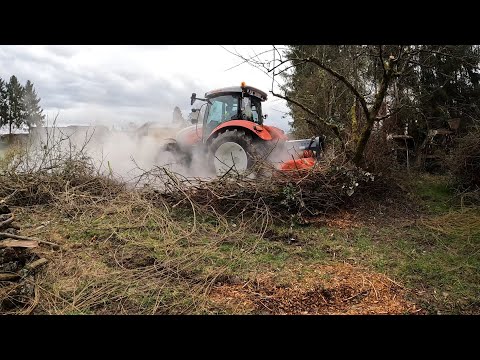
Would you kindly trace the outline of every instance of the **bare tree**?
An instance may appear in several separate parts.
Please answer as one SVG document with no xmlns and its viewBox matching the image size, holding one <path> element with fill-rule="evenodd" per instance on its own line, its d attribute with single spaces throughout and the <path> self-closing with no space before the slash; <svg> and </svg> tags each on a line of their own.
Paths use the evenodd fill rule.
<svg viewBox="0 0 480 360">
<path fill-rule="evenodd" d="M 358 166 L 362 164 L 365 151 L 375 125 L 397 113 L 407 106 L 414 107 L 412 96 L 408 91 L 400 92 L 398 87 L 409 78 L 418 76 L 419 70 L 430 57 L 440 54 L 444 56 L 453 56 L 449 53 L 442 52 L 442 46 L 434 49 L 418 45 L 357 45 L 353 46 L 293 46 L 286 48 L 273 47 L 270 51 L 248 57 L 238 53 L 230 52 L 242 59 L 242 63 L 248 63 L 268 74 L 272 78 L 271 94 L 299 108 L 312 117 L 303 119 L 313 128 L 318 127 L 329 129 L 349 153 L 351 161 Z M 313 73 L 313 67 L 324 76 L 331 79 L 332 89 L 345 89 L 354 100 L 354 108 L 357 103 L 363 121 L 356 123 L 358 135 L 354 137 L 353 146 L 348 150 L 346 146 L 346 135 L 341 128 L 341 123 L 321 115 L 315 109 L 315 93 L 309 98 L 298 98 L 288 85 L 281 84 L 276 80 L 280 76 L 287 76 L 309 64 L 308 70 Z M 338 53 L 334 62 L 331 57 L 325 56 L 325 48 L 335 48 Z M 416 98 L 430 96 L 432 92 L 426 94 L 415 94 Z M 330 108 L 336 105 L 332 99 L 328 99 Z M 307 76 L 303 82 L 312 81 Z"/>
</svg>

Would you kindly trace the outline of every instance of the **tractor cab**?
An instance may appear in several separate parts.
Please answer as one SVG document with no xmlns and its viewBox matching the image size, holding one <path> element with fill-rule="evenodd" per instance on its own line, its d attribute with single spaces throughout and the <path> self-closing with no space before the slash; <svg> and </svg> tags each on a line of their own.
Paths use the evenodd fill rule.
<svg viewBox="0 0 480 360">
<path fill-rule="evenodd" d="M 202 134 L 203 139 L 207 139 L 214 129 L 226 122 L 234 120 L 245 120 L 261 126 L 265 117 L 262 113 L 262 108 L 261 103 L 267 99 L 267 94 L 260 90 L 242 83 L 241 86 L 235 86 L 218 89 L 207 92 L 204 99 L 197 98 L 196 94 L 192 94 L 191 101 L 192 105 L 195 100 L 201 100 L 206 101 L 206 109 L 203 117 Z"/>
</svg>

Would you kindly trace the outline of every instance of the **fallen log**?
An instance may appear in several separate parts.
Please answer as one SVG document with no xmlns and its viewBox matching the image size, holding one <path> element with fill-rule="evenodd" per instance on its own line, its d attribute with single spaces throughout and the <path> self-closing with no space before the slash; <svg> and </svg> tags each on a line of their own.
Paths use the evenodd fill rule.
<svg viewBox="0 0 480 360">
<path fill-rule="evenodd" d="M 50 242 L 31 237 L 22 236 L 8 233 L 2 232 L 0 232 L 0 239 L 3 238 L 9 238 L 19 240 L 34 241 L 40 243 L 46 244 L 58 249 L 59 247 L 60 249 L 60 245 Z"/>
<path fill-rule="evenodd" d="M 34 248 L 38 246 L 38 242 L 37 241 L 25 240 L 1 240 L 0 243 L 0 248 L 7 247 L 11 247 L 30 248 Z"/>
<path fill-rule="evenodd" d="M 22 271 L 29 273 L 33 271 L 39 267 L 44 265 L 49 262 L 48 261 L 48 260 L 44 258 L 41 258 L 31 263 L 26 265 Z"/>
</svg>

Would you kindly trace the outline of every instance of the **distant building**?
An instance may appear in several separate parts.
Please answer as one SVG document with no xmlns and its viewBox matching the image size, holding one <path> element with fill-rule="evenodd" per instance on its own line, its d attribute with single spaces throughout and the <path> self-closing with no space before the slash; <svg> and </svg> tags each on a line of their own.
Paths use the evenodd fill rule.
<svg viewBox="0 0 480 360">
<path fill-rule="evenodd" d="M 71 125 L 64 127 L 60 126 L 46 127 L 36 127 L 31 129 L 30 134 L 30 138 L 35 141 L 39 141 L 44 142 L 48 140 L 53 141 L 66 141 L 70 140 L 76 144 L 80 144 L 86 142 L 101 142 L 104 137 L 110 133 L 110 130 L 105 126 L 83 126 Z"/>
<path fill-rule="evenodd" d="M 0 134 L 0 144 L 4 146 L 9 145 L 25 143 L 29 138 L 29 134 L 27 133 L 13 133 L 11 134 Z"/>
</svg>

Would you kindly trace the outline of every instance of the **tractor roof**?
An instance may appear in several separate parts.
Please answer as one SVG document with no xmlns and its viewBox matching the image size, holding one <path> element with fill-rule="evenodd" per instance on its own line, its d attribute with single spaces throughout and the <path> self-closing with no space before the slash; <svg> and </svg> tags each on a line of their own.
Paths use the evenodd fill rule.
<svg viewBox="0 0 480 360">
<path fill-rule="evenodd" d="M 230 86 L 232 87 L 227 87 L 210 91 L 204 94 L 207 99 L 213 97 L 218 96 L 223 94 L 234 93 L 241 93 L 242 91 L 242 87 L 240 86 Z M 252 96 L 253 96 L 257 97 L 263 101 L 267 100 L 267 94 L 264 92 L 258 89 L 251 86 L 244 86 L 243 88 L 246 93 Z"/>
</svg>

